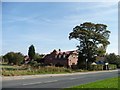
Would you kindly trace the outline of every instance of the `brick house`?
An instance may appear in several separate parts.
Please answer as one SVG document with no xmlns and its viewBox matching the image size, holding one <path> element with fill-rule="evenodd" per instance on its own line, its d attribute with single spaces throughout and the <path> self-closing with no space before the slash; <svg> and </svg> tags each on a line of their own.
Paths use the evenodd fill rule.
<svg viewBox="0 0 120 90">
<path fill-rule="evenodd" d="M 44 58 L 44 64 L 49 65 L 62 66 L 67 67 L 71 67 L 72 69 L 72 66 L 76 66 L 77 64 L 78 59 L 78 55 L 77 50 L 71 51 L 61 52 L 60 48 L 58 51 L 54 50 L 53 49 L 53 53 L 52 51 L 51 53 L 46 55 Z"/>
</svg>

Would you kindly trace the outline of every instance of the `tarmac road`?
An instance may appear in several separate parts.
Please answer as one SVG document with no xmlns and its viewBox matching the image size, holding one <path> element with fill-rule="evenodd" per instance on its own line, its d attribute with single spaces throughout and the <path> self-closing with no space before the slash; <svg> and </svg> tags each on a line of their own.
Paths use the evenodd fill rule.
<svg viewBox="0 0 120 90">
<path fill-rule="evenodd" d="M 10 88 L 12 88 L 11 90 L 18 90 L 19 87 L 19 89 L 22 88 L 21 90 L 25 89 L 26 88 L 30 88 L 28 89 L 32 88 L 34 90 L 36 88 L 43 90 L 43 88 L 45 88 L 49 90 L 50 90 L 51 87 L 51 90 L 53 90 L 54 87 L 54 90 L 57 90 L 63 88 L 67 88 L 73 86 L 87 83 L 97 81 L 95 80 L 100 80 L 113 77 L 117 77 L 118 75 L 118 70 L 113 70 L 115 71 L 106 71 L 98 72 L 94 72 L 86 73 L 88 72 L 82 73 L 69 74 L 53 76 L 52 75 L 45 77 L 30 78 L 30 77 L 26 79 L 23 79 L 19 80 L 21 79 L 17 80 L 19 79 L 13 80 L 3 80 L 2 82 L 2 86 L 3 90 L 10 90 Z"/>
</svg>

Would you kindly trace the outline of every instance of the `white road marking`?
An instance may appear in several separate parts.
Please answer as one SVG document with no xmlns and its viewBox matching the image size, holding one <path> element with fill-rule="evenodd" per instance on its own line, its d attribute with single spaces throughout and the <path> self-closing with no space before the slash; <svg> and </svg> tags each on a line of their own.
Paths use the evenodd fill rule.
<svg viewBox="0 0 120 90">
<path fill-rule="evenodd" d="M 78 78 L 70 78 L 71 80 L 76 79 Z"/>
<path fill-rule="evenodd" d="M 32 83 L 28 83 L 22 85 L 27 85 L 38 84 L 42 83 L 43 82 L 36 82 Z"/>
<path fill-rule="evenodd" d="M 52 81 L 47 81 L 42 83 L 44 83 L 55 82 L 59 80 L 54 80 Z"/>
<path fill-rule="evenodd" d="M 43 83 L 55 82 L 59 80 L 54 80 L 52 81 L 40 82 L 28 83 L 22 85 L 30 85 Z"/>
</svg>

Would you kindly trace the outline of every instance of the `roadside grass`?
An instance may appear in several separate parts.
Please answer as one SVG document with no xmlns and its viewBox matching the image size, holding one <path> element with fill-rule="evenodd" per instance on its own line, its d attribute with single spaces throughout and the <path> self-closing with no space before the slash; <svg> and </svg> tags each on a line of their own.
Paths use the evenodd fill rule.
<svg viewBox="0 0 120 90">
<path fill-rule="evenodd" d="M 60 74 L 64 73 L 62 74 L 67 73 L 82 72 L 89 72 L 87 70 L 83 70 L 79 69 L 74 70 L 69 68 L 60 67 L 50 66 L 41 66 L 36 68 L 35 66 L 34 68 L 28 65 L 16 66 L 18 65 L 8 65 L 4 63 L 5 64 L 0 64 L 0 69 L 1 67 L 0 74 L 3 76 L 14 76 L 27 75 L 31 75 L 46 74 Z"/>
<path fill-rule="evenodd" d="M 114 89 L 118 89 L 118 79 L 120 79 L 120 77 L 118 78 L 119 77 L 116 77 L 107 79 L 101 80 L 99 80 L 95 82 L 84 84 L 78 86 L 74 86 L 70 88 L 66 88 L 63 90 L 72 90 L 77 89 L 81 89 L 85 90 L 83 89 L 91 90 L 96 88 L 97 90 L 100 89 L 102 90 L 103 89 L 107 89 L 105 88 L 109 89 L 107 88 L 111 89 L 112 88 L 114 90 Z M 120 90 L 120 89 L 119 88 L 119 90 Z M 98 88 L 98 89 L 97 89 L 97 88 Z"/>
<path fill-rule="evenodd" d="M 59 67 L 49 66 L 43 67 L 35 68 L 28 66 L 16 66 L 4 65 L 0 65 L 0 67 L 2 70 L 0 72 L 3 76 L 16 76 L 25 75 L 29 75 L 44 74 L 56 74 L 65 73 L 69 73 L 74 72 L 70 69 L 68 69 L 63 67 Z"/>
<path fill-rule="evenodd" d="M 49 66 L 41 66 L 36 68 L 35 66 L 33 69 L 33 67 L 26 65 L 18 66 L 16 65 L 12 66 L 14 65 L 0 64 L 0 69 L 1 67 L 0 74 L 3 76 L 15 76 L 26 75 L 30 75 L 45 74 L 58 74 L 67 73 L 82 72 L 87 72 L 87 70 L 83 70 L 79 69 L 75 70 L 68 68 L 61 67 Z"/>
</svg>

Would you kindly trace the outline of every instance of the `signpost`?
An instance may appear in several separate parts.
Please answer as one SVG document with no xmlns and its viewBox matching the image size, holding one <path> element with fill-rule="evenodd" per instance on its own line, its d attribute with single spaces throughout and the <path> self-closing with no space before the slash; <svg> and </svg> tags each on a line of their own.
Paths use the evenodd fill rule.
<svg viewBox="0 0 120 90">
<path fill-rule="evenodd" d="M 108 70 L 107 65 L 108 67 L 108 63 L 105 63 L 106 70 Z"/>
<path fill-rule="evenodd" d="M 88 59 L 86 59 L 86 71 L 87 69 L 87 63 Z"/>
</svg>

